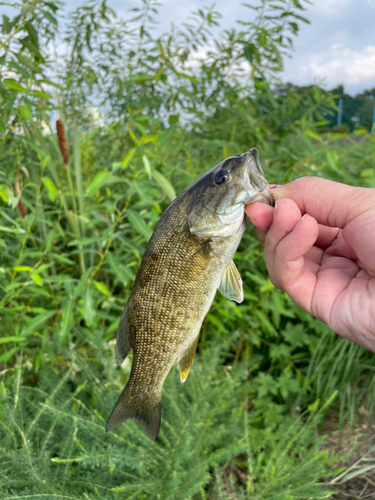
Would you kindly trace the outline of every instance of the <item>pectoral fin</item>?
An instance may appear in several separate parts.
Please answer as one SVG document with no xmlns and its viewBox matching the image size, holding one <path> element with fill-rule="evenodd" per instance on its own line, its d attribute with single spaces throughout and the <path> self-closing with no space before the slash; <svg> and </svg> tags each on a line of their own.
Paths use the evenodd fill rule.
<svg viewBox="0 0 375 500">
<path fill-rule="evenodd" d="M 179 362 L 180 374 L 180 379 L 183 384 L 186 380 L 193 362 L 199 337 L 199 333 L 196 338 L 185 352 Z"/>
<path fill-rule="evenodd" d="M 240 275 L 232 259 L 232 261 L 225 267 L 224 271 L 219 289 L 224 296 L 229 299 L 241 303 L 244 297 L 243 294 L 242 280 Z"/>
</svg>

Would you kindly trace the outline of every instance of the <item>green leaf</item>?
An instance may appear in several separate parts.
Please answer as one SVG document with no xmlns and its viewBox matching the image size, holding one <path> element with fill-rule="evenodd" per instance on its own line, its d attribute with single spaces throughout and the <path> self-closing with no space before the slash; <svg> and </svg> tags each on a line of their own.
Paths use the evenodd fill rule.
<svg viewBox="0 0 375 500">
<path fill-rule="evenodd" d="M 193 83 L 198 84 L 199 82 L 196 77 L 188 75 L 188 74 L 181 72 L 175 71 L 175 73 L 176 75 L 181 77 L 187 79 Z"/>
<path fill-rule="evenodd" d="M 123 166 L 122 162 L 113 162 L 111 166 L 114 172 L 115 171 L 119 169 L 123 168 Z"/>
<path fill-rule="evenodd" d="M 143 155 L 142 158 L 142 162 L 143 160 L 144 167 L 149 179 L 151 180 L 151 166 L 149 161 L 146 155 Z"/>
<path fill-rule="evenodd" d="M 155 181 L 162 189 L 169 199 L 171 201 L 172 201 L 176 198 L 176 194 L 174 189 L 173 187 L 167 179 L 158 171 L 154 170 L 152 173 L 152 176 Z"/>
<path fill-rule="evenodd" d="M 88 326 L 92 326 L 94 323 L 95 316 L 96 314 L 92 297 L 92 287 L 91 283 L 85 287 L 84 292 L 82 298 L 82 305 L 83 315 L 86 322 Z"/>
<path fill-rule="evenodd" d="M 81 296 L 84 290 L 87 285 L 87 281 L 91 273 L 92 269 L 93 268 L 90 268 L 86 270 L 86 271 L 81 277 L 78 284 L 77 285 L 74 290 L 73 296 L 73 300 Z"/>
<path fill-rule="evenodd" d="M 157 140 L 159 146 L 163 146 L 165 144 L 170 140 L 174 133 L 176 129 L 177 125 L 175 124 L 173 125 L 171 125 L 168 129 L 164 130 L 162 134 L 159 136 L 158 141 Z"/>
<path fill-rule="evenodd" d="M 18 90 L 18 91 L 23 93 L 27 93 L 27 89 L 23 87 L 13 79 L 6 79 L 2 81 L 2 84 L 7 88 L 11 90 Z"/>
<path fill-rule="evenodd" d="M 90 245 L 94 242 L 102 242 L 103 240 L 103 235 L 100 235 L 98 236 L 79 238 L 70 242 L 69 242 L 68 246 L 85 246 Z"/>
<path fill-rule="evenodd" d="M 111 294 L 107 287 L 104 283 L 96 281 L 94 281 L 94 284 L 98 291 L 104 295 L 107 296 L 111 296 Z"/>
<path fill-rule="evenodd" d="M 115 256 L 112 252 L 107 252 L 106 256 L 106 260 L 110 267 L 115 277 L 115 282 L 119 281 L 126 285 L 130 281 L 134 281 L 135 277 L 134 273 L 127 267 L 121 264 L 119 260 Z"/>
<path fill-rule="evenodd" d="M 28 21 L 25 25 L 27 31 L 33 44 L 37 47 L 39 43 L 38 38 L 38 34 L 37 30 L 33 25 L 31 21 Z"/>
<path fill-rule="evenodd" d="M 336 151 L 330 150 L 326 150 L 325 152 L 327 161 L 329 165 L 335 172 L 339 173 L 339 159 L 337 154 Z"/>
<path fill-rule="evenodd" d="M 354 130 L 354 135 L 367 135 L 368 133 L 367 129 L 363 128 L 359 129 Z"/>
<path fill-rule="evenodd" d="M 126 214 L 131 224 L 135 230 L 137 232 L 143 236 L 144 236 L 147 241 L 151 238 L 152 234 L 152 230 L 151 229 L 146 223 L 142 217 L 139 213 L 131 210 L 127 210 Z"/>
<path fill-rule="evenodd" d="M 2 32 L 4 34 L 8 34 L 11 32 L 12 26 L 10 22 L 10 21 L 9 17 L 4 14 L 3 13 Z"/>
<path fill-rule="evenodd" d="M 0 363 L 3 363 L 7 361 L 13 357 L 13 355 L 22 350 L 23 347 L 22 346 L 20 347 L 15 347 L 7 351 L 1 355 L 0 356 Z"/>
<path fill-rule="evenodd" d="M 33 318 L 27 325 L 25 329 L 20 333 L 24 337 L 26 337 L 30 335 L 36 331 L 39 331 L 44 324 L 57 313 L 54 309 L 53 311 L 46 311 Z"/>
<path fill-rule="evenodd" d="M 52 15 L 49 11 L 45 10 L 42 12 L 45 18 L 47 18 L 50 22 L 56 26 L 58 25 L 58 22 L 55 16 Z"/>
<path fill-rule="evenodd" d="M 253 59 L 254 55 L 257 51 L 256 47 L 252 44 L 248 44 L 244 49 L 243 55 L 251 64 L 253 61 Z"/>
<path fill-rule="evenodd" d="M 92 197 L 107 181 L 112 174 L 112 172 L 108 171 L 100 171 L 94 178 L 90 183 L 86 190 L 86 194 L 88 197 Z"/>
<path fill-rule="evenodd" d="M 269 332 L 272 336 L 277 336 L 277 332 L 272 324 L 264 312 L 260 310 L 253 311 L 260 321 L 264 329 Z"/>
<path fill-rule="evenodd" d="M 32 118 L 32 116 L 29 107 L 25 105 L 21 105 L 19 106 L 20 112 L 22 116 L 25 120 L 31 120 Z"/>
<path fill-rule="evenodd" d="M 133 148 L 129 150 L 128 154 L 127 154 L 122 162 L 122 166 L 123 168 L 127 168 L 131 160 L 136 152 L 136 148 Z"/>
<path fill-rule="evenodd" d="M 71 276 L 63 274 L 61 274 L 54 276 L 50 276 L 47 278 L 45 278 L 45 281 L 49 283 L 61 283 L 74 282 L 75 280 Z M 56 256 L 55 254 L 55 258 L 57 258 Z"/>
<path fill-rule="evenodd" d="M 179 115 L 170 115 L 168 119 L 168 121 L 170 125 L 174 125 L 174 124 L 178 123 L 179 119 Z"/>
<path fill-rule="evenodd" d="M 304 344 L 308 344 L 310 339 L 308 335 L 304 331 L 303 324 L 299 323 L 295 325 L 288 321 L 285 330 L 282 331 L 282 334 L 286 342 L 287 342 L 294 348 L 303 346 Z"/>
<path fill-rule="evenodd" d="M 0 231 L 11 233 L 20 234 L 26 233 L 24 232 L 26 231 L 21 228 L 11 228 L 4 226 L 0 226 Z"/>
<path fill-rule="evenodd" d="M 43 280 L 39 274 L 35 272 L 33 272 L 30 276 L 30 277 L 34 282 L 35 284 L 39 286 L 43 286 Z"/>
<path fill-rule="evenodd" d="M 29 284 L 27 284 L 27 291 L 28 291 L 35 296 L 41 297 L 42 296 L 52 299 L 52 294 L 49 293 L 45 288 L 39 287 Z"/>
<path fill-rule="evenodd" d="M 60 254 L 52 253 L 53 258 L 58 261 L 64 264 L 71 265 L 75 265 L 76 263 L 72 260 Z"/>
<path fill-rule="evenodd" d="M 71 329 L 73 324 L 74 316 L 74 311 L 73 309 L 75 305 L 75 301 L 71 299 L 66 299 L 64 307 L 62 311 L 62 319 L 60 327 L 60 338 L 63 342 L 67 340 Z"/>
<path fill-rule="evenodd" d="M 6 201 L 9 205 L 12 202 L 15 197 L 13 191 L 5 184 L 1 185 L 0 186 L 0 196 L 5 203 Z"/>
<path fill-rule="evenodd" d="M 6 130 L 6 128 L 4 122 L 0 116 L 0 134 L 5 134 Z"/>
<path fill-rule="evenodd" d="M 368 168 L 363 170 L 360 172 L 360 177 L 365 178 L 373 178 L 374 176 L 374 169 L 372 168 Z"/>
<path fill-rule="evenodd" d="M 146 74 L 138 74 L 136 75 L 131 75 L 128 77 L 128 81 L 136 83 L 142 83 L 148 81 L 154 80 L 155 76 L 156 75 Z"/>
<path fill-rule="evenodd" d="M 321 136 L 317 133 L 311 130 L 305 130 L 304 133 L 310 137 L 316 140 L 321 143 L 323 140 Z"/>
<path fill-rule="evenodd" d="M 15 55 L 16 56 L 20 63 L 28 68 L 34 73 L 39 73 L 41 72 L 39 67 L 32 62 L 31 60 L 19 53 Z"/>
<path fill-rule="evenodd" d="M 23 136 L 23 140 L 38 154 L 43 158 L 49 158 L 48 156 L 36 143 L 29 139 Z"/>
<path fill-rule="evenodd" d="M 14 271 L 19 272 L 29 272 L 33 269 L 29 266 L 14 266 L 13 269 Z"/>
<path fill-rule="evenodd" d="M 51 201 L 55 200 L 57 195 L 57 190 L 55 185 L 52 180 L 48 177 L 42 177 L 42 181 L 48 193 L 48 196 Z"/>
<path fill-rule="evenodd" d="M 158 138 L 157 134 L 152 136 L 148 135 L 142 135 L 138 141 L 137 142 L 137 147 L 141 145 L 150 143 L 151 142 L 156 142 L 156 141 Z"/>
<path fill-rule="evenodd" d="M 210 322 L 218 329 L 216 330 L 223 332 L 221 333 L 226 333 L 227 331 L 226 327 L 224 325 L 216 316 L 212 314 L 208 314 L 206 318 Z"/>
<path fill-rule="evenodd" d="M 35 90 L 31 91 L 36 95 L 43 98 L 47 99 L 51 99 L 52 97 L 52 96 L 42 91 Z"/>
<path fill-rule="evenodd" d="M 280 359 L 289 357 L 291 353 L 291 348 L 282 342 L 281 344 L 272 344 L 269 351 L 270 359 Z"/>
<path fill-rule="evenodd" d="M 0 338 L 0 344 L 11 342 L 24 342 L 28 340 L 24 337 L 10 336 L 8 337 L 4 337 Z"/>
<path fill-rule="evenodd" d="M 298 392 L 302 389 L 301 388 L 298 382 L 294 377 L 293 379 L 292 373 L 289 371 L 285 371 L 279 376 L 278 383 L 280 393 L 284 399 L 286 399 L 289 393 L 294 393 Z"/>
<path fill-rule="evenodd" d="M 270 374 L 261 372 L 257 377 L 256 379 L 256 383 L 258 387 L 258 396 L 261 397 L 270 394 L 276 395 L 277 393 L 277 386 L 275 382 L 275 380 Z"/>
<path fill-rule="evenodd" d="M 45 250 L 46 253 L 50 252 L 52 248 L 54 240 L 55 240 L 57 234 L 55 230 L 53 229 L 52 229 L 48 232 L 47 236 Z"/>
</svg>

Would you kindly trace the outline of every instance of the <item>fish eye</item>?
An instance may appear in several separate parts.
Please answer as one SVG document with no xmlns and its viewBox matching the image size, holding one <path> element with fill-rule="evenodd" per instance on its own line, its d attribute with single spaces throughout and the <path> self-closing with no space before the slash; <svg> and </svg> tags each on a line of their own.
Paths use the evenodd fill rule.
<svg viewBox="0 0 375 500">
<path fill-rule="evenodd" d="M 229 181 L 231 178 L 230 174 L 226 171 L 221 171 L 216 174 L 214 181 L 216 185 L 220 185 Z"/>
</svg>

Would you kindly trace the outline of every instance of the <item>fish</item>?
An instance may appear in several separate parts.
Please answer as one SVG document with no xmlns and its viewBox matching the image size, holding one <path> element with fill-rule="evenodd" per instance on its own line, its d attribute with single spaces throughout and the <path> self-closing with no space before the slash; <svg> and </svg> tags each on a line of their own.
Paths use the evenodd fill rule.
<svg viewBox="0 0 375 500">
<path fill-rule="evenodd" d="M 161 401 L 163 384 L 173 365 L 178 362 L 181 382 L 185 382 L 193 362 L 202 323 L 213 301 L 218 288 L 226 298 L 242 303 L 244 297 L 241 277 L 233 261 L 234 256 L 246 227 L 245 205 L 255 202 L 263 202 L 273 206 L 273 198 L 259 161 L 258 151 L 254 148 L 242 154 L 225 159 L 212 168 L 182 192 L 170 205 L 159 220 L 149 241 L 141 262 L 132 291 L 120 320 L 116 341 L 116 362 L 120 366 L 132 349 L 133 355 L 131 372 L 128 382 L 119 397 L 106 424 L 106 431 L 110 432 L 128 419 L 136 419 L 144 428 L 151 441 L 155 440 L 159 433 L 161 422 Z"/>
</svg>

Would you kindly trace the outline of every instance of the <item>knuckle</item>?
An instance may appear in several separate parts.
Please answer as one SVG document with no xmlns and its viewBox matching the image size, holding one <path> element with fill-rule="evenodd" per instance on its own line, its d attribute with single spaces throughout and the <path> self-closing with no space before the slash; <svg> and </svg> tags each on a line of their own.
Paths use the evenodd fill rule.
<svg viewBox="0 0 375 500">
<path fill-rule="evenodd" d="M 293 184 L 299 189 L 303 190 L 309 185 L 311 186 L 316 183 L 317 179 L 313 177 L 305 176 L 293 181 Z"/>
</svg>

